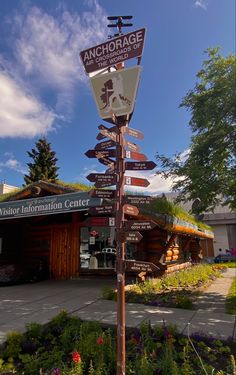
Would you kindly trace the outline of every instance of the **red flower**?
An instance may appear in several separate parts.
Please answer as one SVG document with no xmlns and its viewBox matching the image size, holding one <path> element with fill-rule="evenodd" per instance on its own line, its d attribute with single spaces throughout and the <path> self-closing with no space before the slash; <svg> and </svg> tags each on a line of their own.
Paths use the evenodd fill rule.
<svg viewBox="0 0 236 375">
<path fill-rule="evenodd" d="M 81 358 L 80 354 L 76 351 L 75 350 L 72 354 L 72 358 L 74 363 L 80 363 L 81 362 Z"/>
<path fill-rule="evenodd" d="M 102 337 L 100 335 L 97 340 L 97 344 L 99 345 L 103 345 L 104 341 Z"/>
</svg>

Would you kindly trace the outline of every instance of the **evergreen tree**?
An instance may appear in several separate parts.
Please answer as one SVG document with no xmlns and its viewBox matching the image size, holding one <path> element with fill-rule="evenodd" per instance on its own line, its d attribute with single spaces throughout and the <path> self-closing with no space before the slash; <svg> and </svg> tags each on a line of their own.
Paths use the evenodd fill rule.
<svg viewBox="0 0 236 375">
<path fill-rule="evenodd" d="M 25 183 L 28 184 L 42 180 L 46 181 L 55 182 L 58 178 L 58 172 L 57 174 L 59 168 L 57 167 L 56 163 L 58 159 L 55 157 L 56 153 L 51 150 L 51 144 L 47 142 L 46 138 L 40 138 L 36 143 L 36 148 L 26 152 L 33 161 L 27 164 L 29 168 L 29 172 L 28 175 L 25 175 L 24 178 Z"/>
<path fill-rule="evenodd" d="M 236 210 L 236 88 L 235 84 L 236 70 L 236 55 L 231 55 L 224 57 L 219 54 L 219 48 L 210 48 L 207 50 L 208 58 L 203 64 L 202 68 L 197 75 L 198 80 L 194 88 L 188 92 L 179 107 L 185 107 L 190 111 L 191 117 L 189 125 L 193 133 L 188 155 L 184 159 L 179 152 L 172 158 L 157 154 L 157 159 L 161 164 L 161 170 L 159 173 L 166 177 L 170 177 L 175 178 L 173 189 L 180 192 L 179 200 L 194 200 L 198 197 L 200 202 L 196 208 L 196 213 L 200 213 L 206 210 L 212 210 L 217 204 L 222 203 L 229 204 L 232 210 Z"/>
</svg>

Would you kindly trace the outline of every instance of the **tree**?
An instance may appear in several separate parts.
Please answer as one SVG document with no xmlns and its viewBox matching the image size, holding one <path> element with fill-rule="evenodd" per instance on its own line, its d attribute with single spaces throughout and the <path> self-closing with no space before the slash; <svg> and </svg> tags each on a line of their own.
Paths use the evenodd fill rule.
<svg viewBox="0 0 236 375">
<path fill-rule="evenodd" d="M 36 149 L 31 149 L 33 150 L 27 152 L 29 157 L 33 159 L 33 162 L 27 164 L 29 168 L 29 174 L 24 176 L 24 180 L 26 184 L 29 184 L 41 180 L 54 182 L 59 178 L 57 173 L 59 168 L 56 166 L 57 158 L 55 157 L 56 153 L 51 150 L 51 144 L 47 142 L 46 138 L 40 138 L 36 143 Z"/>
<path fill-rule="evenodd" d="M 196 205 L 196 213 L 200 213 L 206 210 L 213 210 L 217 204 L 229 204 L 232 210 L 236 210 L 236 55 L 231 55 L 224 57 L 219 54 L 219 48 L 209 48 L 206 52 L 209 58 L 203 62 L 202 68 L 197 75 L 198 80 L 194 88 L 188 92 L 181 102 L 180 107 L 184 107 L 192 113 L 189 125 L 193 133 L 189 150 L 187 157 L 183 158 L 181 153 L 177 153 L 171 158 L 166 157 L 157 153 L 157 159 L 161 164 L 161 168 L 158 173 L 162 175 L 166 178 L 171 177 L 175 179 L 173 186 L 173 190 L 180 192 L 179 201 L 195 200 L 196 198 L 200 198 L 200 204 Z"/>
</svg>

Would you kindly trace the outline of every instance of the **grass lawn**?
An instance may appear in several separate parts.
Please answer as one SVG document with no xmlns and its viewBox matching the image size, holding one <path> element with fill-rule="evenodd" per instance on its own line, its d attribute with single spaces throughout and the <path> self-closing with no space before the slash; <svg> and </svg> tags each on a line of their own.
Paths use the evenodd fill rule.
<svg viewBox="0 0 236 375">
<path fill-rule="evenodd" d="M 233 262 L 218 263 L 219 266 L 222 266 L 228 268 L 236 268 L 236 261 L 231 261 Z"/>
<path fill-rule="evenodd" d="M 236 278 L 235 278 L 232 284 L 227 297 L 226 300 L 226 308 L 227 312 L 231 314 L 235 314 L 236 316 Z"/>
</svg>

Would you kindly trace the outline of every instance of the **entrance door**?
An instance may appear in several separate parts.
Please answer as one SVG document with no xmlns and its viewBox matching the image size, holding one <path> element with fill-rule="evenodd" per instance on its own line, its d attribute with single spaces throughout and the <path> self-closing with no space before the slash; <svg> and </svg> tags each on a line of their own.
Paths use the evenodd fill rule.
<svg viewBox="0 0 236 375">
<path fill-rule="evenodd" d="M 50 258 L 50 269 L 51 277 L 55 279 L 67 279 L 78 275 L 78 271 L 79 263 L 78 265 L 79 252 L 78 248 L 79 240 L 79 233 L 76 234 L 71 225 L 60 225 L 52 228 L 52 242 Z"/>
</svg>

